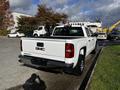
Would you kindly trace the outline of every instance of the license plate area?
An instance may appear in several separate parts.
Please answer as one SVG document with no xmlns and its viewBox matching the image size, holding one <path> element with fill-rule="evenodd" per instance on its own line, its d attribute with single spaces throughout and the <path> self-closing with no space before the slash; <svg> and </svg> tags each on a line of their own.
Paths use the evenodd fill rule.
<svg viewBox="0 0 120 90">
<path fill-rule="evenodd" d="M 47 61 L 43 59 L 38 59 L 40 60 L 36 59 L 32 59 L 31 62 L 33 64 L 37 65 L 41 65 L 46 66 L 47 65 Z"/>
</svg>

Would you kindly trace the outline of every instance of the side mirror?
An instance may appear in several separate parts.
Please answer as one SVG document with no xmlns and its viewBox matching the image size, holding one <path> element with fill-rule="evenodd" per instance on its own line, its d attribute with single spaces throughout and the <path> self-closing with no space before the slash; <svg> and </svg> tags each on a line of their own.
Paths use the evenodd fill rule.
<svg viewBox="0 0 120 90">
<path fill-rule="evenodd" d="M 98 35 L 97 33 L 94 33 L 90 36 L 95 37 L 99 36 Z"/>
</svg>

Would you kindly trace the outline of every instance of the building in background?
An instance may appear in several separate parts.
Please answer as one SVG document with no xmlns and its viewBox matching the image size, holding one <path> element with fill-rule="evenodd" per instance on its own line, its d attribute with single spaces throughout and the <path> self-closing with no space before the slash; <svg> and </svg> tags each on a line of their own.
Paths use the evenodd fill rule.
<svg viewBox="0 0 120 90">
<path fill-rule="evenodd" d="M 13 19 L 14 23 L 14 27 L 18 27 L 18 18 L 22 17 L 23 16 L 28 17 L 32 17 L 32 16 L 25 14 L 14 12 L 12 12 Z"/>
<path fill-rule="evenodd" d="M 22 16 L 29 17 L 33 17 L 30 15 L 25 14 L 14 12 L 12 12 L 12 18 L 14 22 L 13 26 L 10 28 L 11 32 L 13 32 L 17 31 L 18 23 L 18 18 L 21 18 Z"/>
</svg>

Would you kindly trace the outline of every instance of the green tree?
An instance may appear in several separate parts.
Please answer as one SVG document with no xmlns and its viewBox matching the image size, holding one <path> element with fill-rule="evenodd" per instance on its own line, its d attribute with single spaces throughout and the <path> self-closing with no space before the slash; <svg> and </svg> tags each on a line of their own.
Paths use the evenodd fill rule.
<svg viewBox="0 0 120 90">
<path fill-rule="evenodd" d="M 0 30 L 3 30 L 8 28 L 8 27 L 13 25 L 14 23 L 12 19 L 11 20 L 12 16 L 11 13 L 9 9 L 10 8 L 9 3 L 9 1 L 7 0 L 0 0 Z"/>
<path fill-rule="evenodd" d="M 46 5 L 38 5 L 38 11 L 36 15 L 36 16 L 40 21 L 38 22 L 42 22 L 40 23 L 45 24 L 49 22 L 52 26 L 53 25 L 57 23 L 64 22 L 67 20 L 68 16 L 66 14 L 62 13 L 60 13 L 54 12 L 52 8 L 47 8 Z"/>
<path fill-rule="evenodd" d="M 18 25 L 19 32 L 25 33 L 26 35 L 30 35 L 34 32 L 32 31 L 37 28 L 37 23 L 38 25 L 37 19 L 34 17 L 27 17 L 21 16 L 23 17 L 18 18 L 18 22 L 19 20 Z"/>
<path fill-rule="evenodd" d="M 44 5 L 38 5 L 38 10 L 37 14 L 33 17 L 24 17 L 18 18 L 18 27 L 19 31 L 25 33 L 25 34 L 32 33 L 35 28 L 36 30 L 37 26 L 42 25 L 46 25 L 47 24 L 48 25 L 55 26 L 57 23 L 64 22 L 67 20 L 68 16 L 66 14 L 62 13 L 58 13 L 54 11 L 53 10 L 52 8 L 48 8 Z"/>
</svg>

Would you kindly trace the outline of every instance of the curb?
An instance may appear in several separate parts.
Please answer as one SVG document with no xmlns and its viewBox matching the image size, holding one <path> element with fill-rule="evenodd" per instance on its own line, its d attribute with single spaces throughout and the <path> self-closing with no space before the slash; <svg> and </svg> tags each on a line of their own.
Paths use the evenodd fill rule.
<svg viewBox="0 0 120 90">
<path fill-rule="evenodd" d="M 90 83 L 94 73 L 98 60 L 96 60 L 96 62 L 94 66 L 91 74 L 86 86 L 85 90 L 88 90 L 89 86 Z M 101 54 L 104 48 L 102 48 L 99 53 L 99 55 Z M 97 57 L 99 58 L 99 56 Z"/>
</svg>

